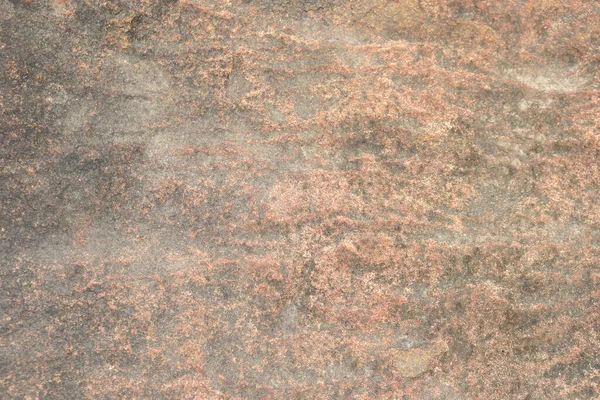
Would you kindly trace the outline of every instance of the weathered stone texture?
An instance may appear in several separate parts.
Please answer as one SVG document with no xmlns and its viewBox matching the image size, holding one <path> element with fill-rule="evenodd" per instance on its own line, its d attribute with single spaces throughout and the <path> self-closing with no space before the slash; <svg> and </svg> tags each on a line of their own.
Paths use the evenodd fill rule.
<svg viewBox="0 0 600 400">
<path fill-rule="evenodd" d="M 413 0 L 232 0 L 228 1 L 0 0 L 0 398 L 364 399 L 597 399 L 600 391 L 600 4 L 585 0 Z"/>
</svg>

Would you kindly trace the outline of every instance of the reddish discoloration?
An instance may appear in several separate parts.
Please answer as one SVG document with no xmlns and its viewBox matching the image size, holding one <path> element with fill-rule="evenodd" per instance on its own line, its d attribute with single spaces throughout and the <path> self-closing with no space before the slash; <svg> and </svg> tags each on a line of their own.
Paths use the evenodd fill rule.
<svg viewBox="0 0 600 400">
<path fill-rule="evenodd" d="M 600 205 L 599 72 L 600 10 L 590 1 L 349 1 L 292 0 L 123 2 L 117 1 L 0 1 L 0 120 L 2 127 L 0 151 L 0 390 L 8 398 L 66 398 L 413 399 L 597 398 L 599 394 Z"/>
</svg>

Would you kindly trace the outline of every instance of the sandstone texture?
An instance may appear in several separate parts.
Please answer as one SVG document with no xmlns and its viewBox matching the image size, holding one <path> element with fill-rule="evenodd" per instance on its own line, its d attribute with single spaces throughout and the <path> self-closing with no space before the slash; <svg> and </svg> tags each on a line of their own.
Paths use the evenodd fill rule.
<svg viewBox="0 0 600 400">
<path fill-rule="evenodd" d="M 0 399 L 596 399 L 600 397 L 600 2 L 591 0 L 0 0 Z"/>
</svg>

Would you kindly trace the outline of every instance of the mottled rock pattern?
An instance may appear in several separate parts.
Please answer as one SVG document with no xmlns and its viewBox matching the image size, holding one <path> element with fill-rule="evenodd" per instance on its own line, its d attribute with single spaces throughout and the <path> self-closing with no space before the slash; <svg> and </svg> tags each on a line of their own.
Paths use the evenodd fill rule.
<svg viewBox="0 0 600 400">
<path fill-rule="evenodd" d="M 0 0 L 0 398 L 395 399 L 597 399 L 600 389 L 600 4 L 585 0 L 433 0 L 241 0 L 219 1 Z"/>
</svg>

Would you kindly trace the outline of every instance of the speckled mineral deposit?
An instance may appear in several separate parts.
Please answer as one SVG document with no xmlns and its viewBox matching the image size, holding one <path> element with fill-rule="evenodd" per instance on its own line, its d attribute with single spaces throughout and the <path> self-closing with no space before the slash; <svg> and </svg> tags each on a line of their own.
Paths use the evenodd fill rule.
<svg viewBox="0 0 600 400">
<path fill-rule="evenodd" d="M 0 398 L 5 399 L 577 399 L 597 399 L 600 395 L 600 2 L 589 0 L 0 0 Z"/>
</svg>

